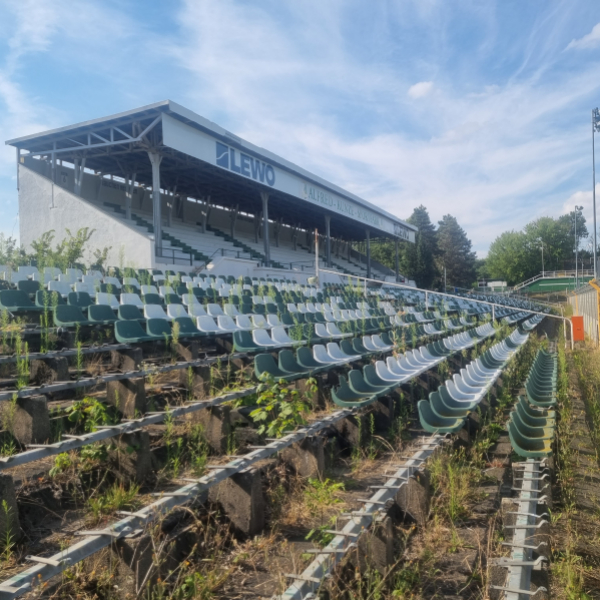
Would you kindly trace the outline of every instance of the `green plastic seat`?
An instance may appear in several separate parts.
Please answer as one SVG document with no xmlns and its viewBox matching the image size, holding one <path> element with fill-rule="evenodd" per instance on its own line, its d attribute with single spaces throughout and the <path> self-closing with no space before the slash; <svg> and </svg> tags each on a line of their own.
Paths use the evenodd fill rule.
<svg viewBox="0 0 600 600">
<path fill-rule="evenodd" d="M 251 333 L 248 331 L 235 331 L 232 336 L 233 340 L 234 349 L 239 352 L 253 353 L 256 352 L 266 351 L 267 349 L 263 347 L 259 346 L 253 341 Z"/>
<path fill-rule="evenodd" d="M 91 304 L 88 309 L 88 319 L 91 323 L 102 324 L 110 324 L 116 322 L 118 319 L 113 310 L 110 306 L 106 305 L 99 305 Z"/>
<path fill-rule="evenodd" d="M 422 428 L 429 433 L 454 433 L 460 430 L 464 425 L 464 418 L 453 418 L 441 417 L 434 413 L 428 401 L 422 400 L 417 403 L 420 421 Z"/>
<path fill-rule="evenodd" d="M 376 369 L 374 364 L 370 363 L 363 368 L 363 378 L 366 383 L 370 386 L 374 388 L 385 388 L 389 392 L 393 391 L 397 386 L 397 384 L 392 383 L 382 380 L 377 373 Z"/>
<path fill-rule="evenodd" d="M 280 370 L 290 375 L 300 374 L 305 375 L 311 374 L 311 369 L 301 366 L 297 361 L 292 351 L 287 349 L 279 351 L 278 358 L 278 366 Z"/>
<path fill-rule="evenodd" d="M 142 322 L 143 321 L 144 323 L 146 319 L 137 306 L 128 304 L 119 305 L 118 310 L 118 320 L 134 320 Z"/>
<path fill-rule="evenodd" d="M 61 294 L 55 291 L 38 290 L 35 295 L 35 305 L 43 309 L 46 308 L 52 310 L 54 306 L 65 304 L 65 302 Z"/>
<path fill-rule="evenodd" d="M 348 374 L 348 384 L 353 392 L 360 394 L 370 395 L 376 397 L 382 396 L 390 392 L 390 388 L 387 386 L 374 386 L 369 384 L 365 379 L 359 370 L 353 369 Z"/>
<path fill-rule="evenodd" d="M 342 351 L 346 354 L 350 356 L 361 356 L 361 353 L 355 350 L 351 341 L 347 339 L 344 339 L 339 342 L 339 345 Z"/>
<path fill-rule="evenodd" d="M 169 321 L 164 319 L 154 318 L 149 318 L 146 323 L 146 331 L 149 337 L 156 339 L 169 340 L 171 339 L 172 335 L 171 327 Z"/>
<path fill-rule="evenodd" d="M 446 391 L 445 395 L 441 390 L 445 390 L 445 386 L 441 386 L 438 390 L 429 394 L 429 401 L 433 412 L 437 414 L 438 416 L 446 418 L 465 418 L 469 413 L 478 403 L 465 403 L 454 400 Z"/>
<path fill-rule="evenodd" d="M 554 439 L 555 435 L 554 427 L 533 427 L 525 423 L 517 412 L 511 412 L 510 419 L 515 425 L 524 438 L 539 439 L 546 439 L 550 440 Z"/>
<path fill-rule="evenodd" d="M 533 416 L 529 414 L 524 407 L 524 404 L 520 402 L 516 402 L 514 407 L 514 411 L 517 412 L 522 422 L 531 427 L 536 427 L 541 428 L 550 427 L 555 428 L 555 420 L 552 418 L 548 418 L 542 415 L 538 416 Z"/>
<path fill-rule="evenodd" d="M 0 290 L 0 310 L 6 310 L 13 313 L 34 312 L 39 312 L 43 310 L 43 308 L 33 304 L 28 295 L 24 292 L 20 290 Z"/>
<path fill-rule="evenodd" d="M 267 375 L 271 376 L 275 379 L 283 379 L 290 380 L 305 376 L 305 373 L 294 375 L 280 369 L 271 354 L 262 353 L 255 356 L 254 361 L 254 369 L 256 377 L 261 380 Z"/>
<path fill-rule="evenodd" d="M 126 344 L 133 344 L 147 342 L 154 339 L 146 333 L 137 320 L 120 320 L 115 322 L 114 326 L 115 330 L 115 337 L 118 342 Z"/>
<path fill-rule="evenodd" d="M 155 304 L 162 305 L 163 303 L 161 296 L 159 294 L 151 293 L 147 294 L 142 297 L 142 301 L 146 304 Z"/>
<path fill-rule="evenodd" d="M 75 306 L 81 309 L 86 309 L 94 303 L 90 296 L 88 292 L 70 292 L 67 297 L 67 305 Z"/>
<path fill-rule="evenodd" d="M 526 413 L 533 417 L 543 416 L 549 419 L 555 419 L 556 415 L 555 411 L 546 408 L 536 407 L 531 406 L 527 401 L 525 397 L 519 396 L 518 402 Z"/>
<path fill-rule="evenodd" d="M 312 374 L 328 369 L 330 365 L 324 365 L 316 361 L 310 348 L 305 346 L 298 348 L 296 356 L 298 364 L 302 367 L 309 370 Z"/>
<path fill-rule="evenodd" d="M 205 334 L 198 329 L 195 322 L 191 317 L 184 317 L 178 317 L 173 320 L 173 323 L 177 323 L 179 326 L 179 336 L 182 338 L 194 338 L 203 337 Z"/>
<path fill-rule="evenodd" d="M 90 321 L 85 316 L 79 307 L 68 305 L 57 305 L 53 311 L 53 317 L 55 326 L 60 327 L 76 327 L 77 325 L 82 326 L 90 325 Z"/>
<path fill-rule="evenodd" d="M 372 403 L 376 399 L 370 394 L 364 394 L 358 393 L 350 388 L 346 379 L 344 376 L 339 376 L 339 387 L 331 389 L 331 395 L 332 399 L 337 406 L 348 408 L 351 407 L 361 407 Z"/>
<path fill-rule="evenodd" d="M 182 299 L 180 295 L 176 294 L 165 294 L 164 298 L 164 302 L 166 305 L 171 304 L 183 304 Z"/>
<path fill-rule="evenodd" d="M 17 282 L 17 289 L 29 295 L 29 296 L 33 296 L 41 289 L 41 285 L 39 281 L 29 280 L 21 280 Z"/>
<path fill-rule="evenodd" d="M 542 458 L 552 455 L 551 440 L 543 439 L 533 439 L 524 437 L 511 419 L 507 424 L 507 428 L 512 447 L 516 454 L 524 458 Z"/>
</svg>

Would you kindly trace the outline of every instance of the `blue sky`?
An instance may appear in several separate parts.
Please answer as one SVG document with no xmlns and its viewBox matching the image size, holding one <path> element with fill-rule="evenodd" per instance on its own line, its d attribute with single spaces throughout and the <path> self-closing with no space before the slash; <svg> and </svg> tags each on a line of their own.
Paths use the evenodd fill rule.
<svg viewBox="0 0 600 600">
<path fill-rule="evenodd" d="M 557 216 L 580 203 L 591 220 L 591 109 L 600 104 L 600 3 L 595 0 L 360 0 L 293 0 L 77 1 L 0 0 L 0 140 L 101 116 L 170 98 L 253 142 L 275 152 L 406 219 L 418 204 L 424 204 L 436 222 L 447 212 L 456 216 L 482 257 L 497 234 L 543 215 Z M 0 232 L 18 235 L 14 149 L 1 146 L 0 151 Z"/>
</svg>

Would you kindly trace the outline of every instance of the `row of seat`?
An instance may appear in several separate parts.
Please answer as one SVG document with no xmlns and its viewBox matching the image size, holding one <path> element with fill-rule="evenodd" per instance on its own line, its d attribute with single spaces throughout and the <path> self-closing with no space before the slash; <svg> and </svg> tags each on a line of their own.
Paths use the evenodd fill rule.
<svg viewBox="0 0 600 600">
<path fill-rule="evenodd" d="M 500 375 L 507 363 L 528 339 L 529 334 L 516 329 L 504 340 L 494 345 L 481 356 L 473 361 L 429 395 L 429 399 L 419 401 L 418 409 L 421 425 L 425 431 L 433 433 L 454 433 L 462 428 L 469 413 L 476 408 Z"/>
<path fill-rule="evenodd" d="M 552 454 L 552 444 L 555 434 L 555 411 L 550 409 L 556 405 L 557 367 L 557 355 L 540 349 L 537 353 L 533 364 L 530 370 L 525 384 L 526 396 L 520 396 L 511 413 L 507 426 L 509 436 L 513 450 L 522 458 L 542 458 Z"/>
</svg>

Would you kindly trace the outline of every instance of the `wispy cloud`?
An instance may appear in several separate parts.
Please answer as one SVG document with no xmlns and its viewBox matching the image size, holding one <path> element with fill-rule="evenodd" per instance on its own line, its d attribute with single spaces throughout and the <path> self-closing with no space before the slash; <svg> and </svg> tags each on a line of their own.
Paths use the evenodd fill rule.
<svg viewBox="0 0 600 600">
<path fill-rule="evenodd" d="M 600 22 L 593 27 L 591 32 L 578 39 L 573 39 L 568 45 L 566 49 L 590 49 L 597 48 L 600 44 Z"/>
<path fill-rule="evenodd" d="M 416 99 L 424 97 L 430 94 L 433 89 L 433 81 L 422 81 L 424 82 L 419 82 L 413 85 L 409 88 L 407 93 L 410 98 Z"/>
</svg>

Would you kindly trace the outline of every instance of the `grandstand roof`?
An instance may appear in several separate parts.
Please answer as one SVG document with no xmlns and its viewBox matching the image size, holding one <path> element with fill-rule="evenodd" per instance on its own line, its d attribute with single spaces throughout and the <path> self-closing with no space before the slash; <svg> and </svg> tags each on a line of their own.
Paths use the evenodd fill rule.
<svg viewBox="0 0 600 600">
<path fill-rule="evenodd" d="M 161 188 L 177 189 L 177 193 L 194 198 L 210 197 L 215 204 L 235 208 L 256 215 L 262 208 L 259 191 L 269 191 L 269 218 L 308 229 L 317 228 L 323 232 L 325 214 L 331 215 L 331 235 L 344 239 L 364 239 L 366 226 L 376 235 L 385 235 L 413 241 L 416 228 L 357 196 L 317 176 L 275 154 L 248 142 L 214 123 L 174 102 L 167 100 L 124 112 L 10 140 L 5 142 L 32 156 L 51 156 L 69 162 L 85 157 L 85 168 L 123 178 L 134 173 L 137 182 L 152 187 L 151 165 L 147 155 L 149 149 L 158 149 L 163 156 L 161 164 Z"/>
</svg>

